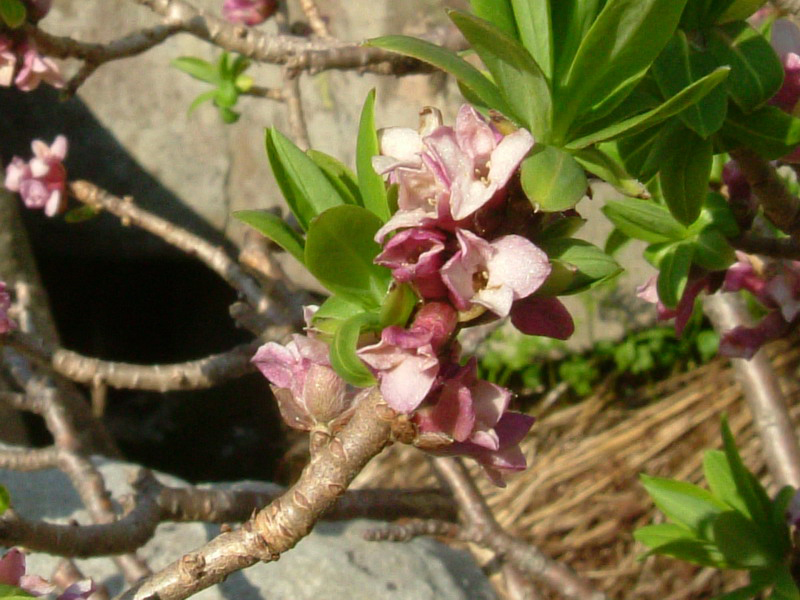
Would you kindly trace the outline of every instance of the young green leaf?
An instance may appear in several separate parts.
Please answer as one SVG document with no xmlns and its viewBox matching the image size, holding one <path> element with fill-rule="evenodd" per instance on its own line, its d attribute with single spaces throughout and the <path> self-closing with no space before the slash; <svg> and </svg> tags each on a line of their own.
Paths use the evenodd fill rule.
<svg viewBox="0 0 800 600">
<path fill-rule="evenodd" d="M 522 163 L 520 172 L 522 188 L 534 208 L 547 212 L 560 212 L 574 207 L 587 192 L 588 183 L 583 169 L 570 154 L 553 146 L 537 144 L 526 159 Z"/>
<path fill-rule="evenodd" d="M 460 85 L 471 91 L 480 101 L 484 106 L 492 108 L 519 123 L 521 119 L 513 110 L 503 97 L 496 85 L 485 76 L 476 68 L 453 52 L 423 40 L 406 36 L 392 35 L 369 40 L 363 45 L 378 47 L 421 60 L 430 64 L 452 75 L 458 80 Z"/>
<path fill-rule="evenodd" d="M 561 81 L 568 71 L 574 59 L 582 40 L 591 27 L 597 16 L 605 3 L 605 0 L 551 0 L 550 5 L 552 32 L 552 41 L 555 64 L 553 81 Z"/>
<path fill-rule="evenodd" d="M 506 34 L 515 39 L 520 39 L 515 18 L 511 0 L 470 0 L 470 4 L 475 14 L 482 19 L 492 23 Z"/>
<path fill-rule="evenodd" d="M 345 203 L 363 206 L 363 202 L 356 176 L 347 166 L 337 159 L 323 152 L 314 149 L 310 149 L 305 152 L 314 162 L 337 190 L 340 196 Z"/>
<path fill-rule="evenodd" d="M 624 233 L 619 229 L 615 227 L 607 237 L 604 247 L 604 252 L 613 257 L 617 252 L 629 242 L 631 238 Z"/>
<path fill-rule="evenodd" d="M 712 533 L 713 522 L 728 507 L 706 490 L 690 483 L 668 479 L 640 475 L 642 483 L 658 508 L 672 521 L 687 528 L 702 539 L 708 541 L 713 540 Z"/>
<path fill-rule="evenodd" d="M 705 541 L 697 539 L 693 540 L 678 540 L 664 544 L 651 552 L 651 553 L 670 557 L 703 566 L 725 569 L 730 567 L 725 558 L 712 542 Z"/>
<path fill-rule="evenodd" d="M 515 115 L 522 119 L 521 124 L 527 128 L 539 142 L 547 142 L 551 132 L 552 117 L 553 113 L 551 91 L 546 77 L 532 56 L 515 40 L 490 23 L 466 13 L 458 11 L 449 11 L 450 18 L 464 35 L 494 77 L 502 95 L 513 111 L 513 115 L 506 115 L 513 119 Z"/>
<path fill-rule="evenodd" d="M 706 227 L 699 234 L 694 242 L 695 246 L 694 260 L 696 264 L 710 271 L 724 271 L 736 261 L 735 252 L 721 232 L 712 227 Z"/>
<path fill-rule="evenodd" d="M 286 223 L 281 217 L 267 210 L 242 210 L 233 212 L 233 216 L 252 227 L 287 251 L 302 264 L 304 263 L 304 239 Z"/>
<path fill-rule="evenodd" d="M 800 143 L 800 120 L 786 113 L 774 106 L 765 106 L 746 115 L 734 105 L 730 105 L 727 119 L 721 131 L 722 136 L 731 148 L 744 146 L 750 148 L 767 160 L 774 160 L 792 152 Z"/>
<path fill-rule="evenodd" d="M 419 299 L 409 284 L 404 283 L 393 286 L 386 296 L 380 311 L 380 326 L 383 328 L 394 325 L 405 326 L 411 314 Z"/>
<path fill-rule="evenodd" d="M 202 81 L 216 85 L 220 83 L 221 79 L 216 66 L 199 58 L 188 56 L 173 59 L 170 64 L 174 67 L 188 74 L 194 78 Z"/>
<path fill-rule="evenodd" d="M 192 102 L 187 110 L 187 116 L 191 115 L 200 105 L 215 98 L 217 94 L 217 89 L 215 88 L 213 89 L 198 95 Z"/>
<path fill-rule="evenodd" d="M 663 196 L 672 215 L 680 222 L 686 225 L 693 223 L 699 216 L 705 198 L 708 192 L 708 185 L 713 159 L 713 143 L 687 131 L 687 135 L 681 138 L 678 145 L 674 146 L 672 154 L 666 159 L 659 172 L 659 181 Z"/>
<path fill-rule="evenodd" d="M 0 584 L 0 600 L 29 600 L 35 597 L 20 588 L 13 586 L 2 584 Z"/>
<path fill-rule="evenodd" d="M 726 64 L 731 66 L 731 72 L 727 82 L 727 91 L 737 105 L 745 112 L 750 112 L 770 99 L 781 87 L 784 76 L 782 64 L 768 40 L 744 21 L 737 21 L 713 28 L 708 33 L 708 50 L 716 59 L 718 64 Z"/>
<path fill-rule="evenodd" d="M 585 170 L 610 184 L 623 195 L 640 198 L 648 198 L 649 195 L 646 188 L 641 182 L 630 176 L 620 162 L 598 147 L 590 147 L 577 152 L 572 156 Z"/>
<path fill-rule="evenodd" d="M 563 84 L 557 91 L 561 113 L 566 121 L 559 124 L 565 131 L 575 118 L 602 98 L 611 90 L 617 89 L 621 83 L 646 72 L 671 37 L 680 19 L 686 0 L 608 0 L 582 41 Z"/>
<path fill-rule="evenodd" d="M 537 63 L 548 80 L 552 81 L 554 61 L 551 16 L 551 0 L 541 0 L 533 3 L 528 0 L 511 0 L 513 11 L 519 34 L 518 38 Z M 483 18 L 487 18 L 479 14 Z"/>
<path fill-rule="evenodd" d="M 672 117 L 661 124 L 634 135 L 629 135 L 607 145 L 615 145 L 621 161 L 627 170 L 642 181 L 648 181 L 654 178 L 666 158 L 671 152 L 678 139 L 688 130 L 679 118 Z"/>
<path fill-rule="evenodd" d="M 728 425 L 727 416 L 723 416 L 721 427 L 725 453 L 739 494 L 742 498 L 747 508 L 746 515 L 755 522 L 760 523 L 768 522 L 770 514 L 770 502 L 765 490 L 758 480 L 750 473 L 744 465 L 735 444 L 733 436 Z"/>
<path fill-rule="evenodd" d="M 269 128 L 266 135 L 266 144 L 267 154 L 276 180 L 291 210 L 303 230 L 307 230 L 310 222 L 314 217 L 329 208 L 343 204 L 344 201 L 325 175 L 305 153 L 275 128 Z"/>
<path fill-rule="evenodd" d="M 754 569 L 767 567 L 778 564 L 784 557 L 775 553 L 769 539 L 769 532 L 751 521 L 739 512 L 733 511 L 726 511 L 719 515 L 713 522 L 714 541 L 719 549 L 731 565 L 741 568 Z"/>
<path fill-rule="evenodd" d="M 373 239 L 375 234 L 382 224 L 379 218 L 365 208 L 344 204 L 325 211 L 312 221 L 306 237 L 305 252 L 305 263 L 309 271 L 328 289 L 345 300 L 369 309 L 377 309 L 382 303 L 392 278 L 389 269 L 373 264 L 373 260 L 381 248 Z"/>
<path fill-rule="evenodd" d="M 10 495 L 7 489 L 2 485 L 0 485 L 0 516 L 9 508 L 11 504 L 11 500 Z"/>
<path fill-rule="evenodd" d="M 659 263 L 659 272 L 657 284 L 658 297 L 667 308 L 675 308 L 682 297 L 686 287 L 695 249 L 694 245 L 689 242 L 681 242 L 671 246 L 663 255 Z"/>
<path fill-rule="evenodd" d="M 373 313 L 361 313 L 347 319 L 338 329 L 331 344 L 330 353 L 331 364 L 335 371 L 347 382 L 358 387 L 366 387 L 375 385 L 376 381 L 370 370 L 360 359 L 356 353 L 358 342 L 362 329 L 367 328 L 376 328 L 378 324 L 378 316 Z"/>
<path fill-rule="evenodd" d="M 629 198 L 624 198 L 619 200 L 608 201 L 602 210 L 606 217 L 621 231 L 630 237 L 652 243 L 673 242 L 685 239 L 688 234 L 687 228 L 677 222 L 665 208 L 651 201 Z"/>
<path fill-rule="evenodd" d="M 559 238 L 550 240 L 540 240 L 540 244 L 551 259 L 557 259 L 565 264 L 574 266 L 577 270 L 568 288 L 560 292 L 560 295 L 578 293 L 599 282 L 610 278 L 619 273 L 622 269 L 614 259 L 597 247 L 587 241 L 571 238 Z"/>
<path fill-rule="evenodd" d="M 0 18 L 9 28 L 14 29 L 22 25 L 25 21 L 27 16 L 27 12 L 24 4 L 19 0 L 0 0 Z"/>
<path fill-rule="evenodd" d="M 789 528 L 787 524 L 787 511 L 790 503 L 795 494 L 795 489 L 791 486 L 786 485 L 782 488 L 774 498 L 771 504 L 770 511 L 770 521 L 772 532 L 772 539 L 779 543 L 781 548 L 782 553 L 788 552 L 791 545 L 789 537 Z"/>
<path fill-rule="evenodd" d="M 687 108 L 707 95 L 726 78 L 729 71 L 729 67 L 719 67 L 710 74 L 698 80 L 656 108 L 614 124 L 592 133 L 570 141 L 566 146 L 568 149 L 575 150 L 605 141 L 616 139 L 625 135 L 631 135 L 652 127 Z"/>
<path fill-rule="evenodd" d="M 363 312 L 361 306 L 334 295 L 327 298 L 315 313 L 312 318 L 312 323 L 316 324 L 321 321 L 326 320 L 346 320 L 354 316 Z"/>
<path fill-rule="evenodd" d="M 372 165 L 372 158 L 380 153 L 374 117 L 375 99 L 375 92 L 373 88 L 368 94 L 362 109 L 357 142 L 356 157 L 356 162 L 359 186 L 365 207 L 378 217 L 382 222 L 386 222 L 391 216 L 387 200 L 386 184 L 382 176 L 376 173 Z"/>
<path fill-rule="evenodd" d="M 693 531 L 683 526 L 672 523 L 663 523 L 641 527 L 633 532 L 634 539 L 638 541 L 650 549 L 655 550 L 662 546 L 676 541 L 685 540 L 694 540 L 698 539 Z"/>
<path fill-rule="evenodd" d="M 703 463 L 704 475 L 707 483 L 713 495 L 732 508 L 748 515 L 744 500 L 738 492 L 729 463 L 724 452 L 717 450 L 709 450 L 704 453 Z"/>
</svg>

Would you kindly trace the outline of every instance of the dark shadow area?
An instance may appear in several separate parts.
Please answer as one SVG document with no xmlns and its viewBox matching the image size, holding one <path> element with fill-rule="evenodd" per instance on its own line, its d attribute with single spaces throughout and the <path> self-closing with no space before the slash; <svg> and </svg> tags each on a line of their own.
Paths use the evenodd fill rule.
<svg viewBox="0 0 800 600">
<path fill-rule="evenodd" d="M 24 218 L 64 346 L 94 357 L 146 364 L 180 362 L 223 351 L 252 337 L 235 327 L 227 311 L 236 294 L 214 273 L 158 239 L 132 227 L 123 227 L 113 216 L 103 215 L 84 223 L 68 224 L 61 218 L 48 219 L 39 211 L 24 211 Z M 127 459 L 192 480 L 271 479 L 285 445 L 280 419 L 266 381 L 257 373 L 211 390 L 165 394 L 109 390 L 106 422 Z M 142 206 L 218 244 L 228 245 L 222 236 L 142 168 L 78 99 L 57 103 L 54 90 L 43 87 L 29 95 L 0 88 L 0 156 L 5 164 L 13 155 L 30 157 L 30 141 L 36 137 L 50 143 L 60 132 L 68 136 L 70 147 L 66 164 L 71 179 L 87 179 L 117 195 L 131 195 Z"/>
</svg>

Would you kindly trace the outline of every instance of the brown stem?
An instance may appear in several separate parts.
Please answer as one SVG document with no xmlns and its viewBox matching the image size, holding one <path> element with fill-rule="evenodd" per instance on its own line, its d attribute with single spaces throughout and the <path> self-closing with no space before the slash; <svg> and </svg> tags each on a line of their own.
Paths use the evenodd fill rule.
<svg viewBox="0 0 800 600">
<path fill-rule="evenodd" d="M 382 450 L 389 440 L 394 412 L 384 404 L 378 392 L 372 389 L 363 396 L 351 420 L 337 436 L 309 462 L 295 485 L 235 531 L 222 534 L 201 548 L 188 554 L 123 594 L 121 600 L 156 598 L 160 600 L 177 600 L 185 598 L 223 580 L 231 573 L 261 561 L 268 562 L 277 559 L 311 531 L 314 524 L 339 498 L 353 479 L 373 456 Z"/>
<path fill-rule="evenodd" d="M 779 486 L 787 485 L 800 486 L 800 448 L 780 385 L 765 350 L 761 348 L 751 360 L 735 358 L 731 359 L 735 374 L 744 391 L 744 395 L 753 416 L 754 423 L 762 443 L 767 464 L 774 483 Z M 705 298 L 704 307 L 716 330 L 721 333 L 742 325 L 750 325 L 749 315 L 741 299 L 732 294 L 716 294 Z"/>
<path fill-rule="evenodd" d="M 331 37 L 327 24 L 321 15 L 315 0 L 299 0 L 300 6 L 308 21 L 312 31 L 317 36 L 324 39 L 326 38 L 330 39 Z"/>
<path fill-rule="evenodd" d="M 290 130 L 294 141 L 301 149 L 306 150 L 311 146 L 303 109 L 300 88 L 299 71 L 287 71 L 284 76 L 284 81 L 283 96 L 285 100 L 288 112 Z"/>
<path fill-rule="evenodd" d="M 0 469 L 3 469 L 24 472 L 43 470 L 57 467 L 58 463 L 58 449 L 54 447 L 38 449 L 27 448 L 21 449 L 6 449 L 0 450 Z"/>
<path fill-rule="evenodd" d="M 778 238 L 764 237 L 756 235 L 751 232 L 747 232 L 735 238 L 729 240 L 732 246 L 737 249 L 750 254 L 758 254 L 771 257 L 795 260 L 800 260 L 800 243 L 791 238 Z"/>
</svg>

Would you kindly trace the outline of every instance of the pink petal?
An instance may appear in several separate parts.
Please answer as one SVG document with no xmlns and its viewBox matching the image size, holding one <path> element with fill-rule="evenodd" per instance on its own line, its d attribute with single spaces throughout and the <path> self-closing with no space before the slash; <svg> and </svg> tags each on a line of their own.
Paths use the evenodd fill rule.
<svg viewBox="0 0 800 600">
<path fill-rule="evenodd" d="M 20 579 L 25 573 L 25 555 L 16 548 L 11 548 L 0 560 L 0 584 L 18 587 Z"/>
<path fill-rule="evenodd" d="M 504 137 L 492 154 L 488 178 L 499 187 L 504 187 L 534 145 L 534 138 L 526 129 L 519 129 Z"/>
</svg>

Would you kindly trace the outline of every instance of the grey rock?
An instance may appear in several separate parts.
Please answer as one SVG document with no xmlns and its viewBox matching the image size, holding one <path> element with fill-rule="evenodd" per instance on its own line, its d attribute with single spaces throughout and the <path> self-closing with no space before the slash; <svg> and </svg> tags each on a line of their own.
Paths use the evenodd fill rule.
<svg viewBox="0 0 800 600">
<path fill-rule="evenodd" d="M 277 562 L 258 565 L 232 575 L 223 583 L 195 596 L 201 600 L 312 600 L 371 600 L 383 598 L 417 600 L 449 599 L 456 600 L 490 600 L 495 598 L 490 585 L 469 554 L 429 539 L 417 539 L 409 543 L 365 542 L 361 533 L 380 523 L 362 520 L 343 523 L 320 523 L 311 534 Z M 77 495 L 64 474 L 56 470 L 27 473 L 0 470 L 0 483 L 8 488 L 16 510 L 27 517 L 63 523 L 73 519 L 84 524 L 91 522 Z M 162 568 L 189 551 L 202 545 L 218 533 L 218 526 L 195 523 L 164 523 L 158 527 L 156 534 L 140 551 L 154 569 Z M 114 595 L 122 589 L 123 581 L 113 562 L 106 558 L 76 561 L 84 574 L 106 584 Z M 100 459 L 96 460 L 114 499 L 131 493 L 127 480 L 135 465 Z M 29 572 L 48 577 L 59 559 L 42 554 L 33 554 L 28 557 Z M 186 484 L 175 477 L 157 473 L 158 480 L 173 487 Z M 257 482 L 247 482 L 234 485 L 269 489 L 272 484 Z"/>
</svg>

